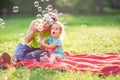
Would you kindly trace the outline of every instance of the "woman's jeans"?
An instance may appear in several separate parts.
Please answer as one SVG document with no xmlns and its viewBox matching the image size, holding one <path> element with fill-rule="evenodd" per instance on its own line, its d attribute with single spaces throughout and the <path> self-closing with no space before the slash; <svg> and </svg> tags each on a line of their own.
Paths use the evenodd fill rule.
<svg viewBox="0 0 120 80">
<path fill-rule="evenodd" d="M 25 44 L 21 43 L 19 43 L 16 48 L 13 55 L 20 61 L 27 60 L 39 60 L 41 55 L 42 54 L 46 52 L 42 50 L 41 50 L 38 48 L 34 48 Z"/>
</svg>

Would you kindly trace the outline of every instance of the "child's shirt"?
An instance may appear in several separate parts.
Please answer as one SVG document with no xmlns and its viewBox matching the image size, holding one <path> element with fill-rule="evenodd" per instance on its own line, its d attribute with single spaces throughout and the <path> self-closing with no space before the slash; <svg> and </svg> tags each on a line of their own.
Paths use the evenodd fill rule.
<svg viewBox="0 0 120 80">
<path fill-rule="evenodd" d="M 51 37 L 50 35 L 46 40 L 48 41 L 50 45 L 52 44 L 56 44 L 57 46 L 55 49 L 50 51 L 51 52 L 56 54 L 60 54 L 61 58 L 65 58 L 65 55 L 62 47 L 62 43 L 60 39 L 60 38 L 53 39 L 52 35 Z"/>
</svg>

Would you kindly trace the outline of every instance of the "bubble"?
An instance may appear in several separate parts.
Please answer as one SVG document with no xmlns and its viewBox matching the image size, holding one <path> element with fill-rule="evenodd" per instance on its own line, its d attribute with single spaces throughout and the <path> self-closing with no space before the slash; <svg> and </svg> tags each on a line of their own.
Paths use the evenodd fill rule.
<svg viewBox="0 0 120 80">
<path fill-rule="evenodd" d="M 0 23 L 4 21 L 2 20 L 4 19 L 0 18 Z"/>
<path fill-rule="evenodd" d="M 87 26 L 86 24 L 82 24 L 81 27 L 82 28 L 88 27 Z"/>
<path fill-rule="evenodd" d="M 37 41 L 41 39 L 40 38 L 38 35 L 36 38 Z"/>
<path fill-rule="evenodd" d="M 48 8 L 52 8 L 52 5 L 48 5 Z"/>
<path fill-rule="evenodd" d="M 37 14 L 36 16 L 39 20 L 40 18 L 41 20 L 42 16 L 41 14 Z"/>
<path fill-rule="evenodd" d="M 67 22 L 63 22 L 63 24 L 66 28 L 67 26 Z"/>
<path fill-rule="evenodd" d="M 0 23 L 0 27 L 3 28 L 5 28 L 5 22 L 1 22 L 3 23 Z"/>
<path fill-rule="evenodd" d="M 39 2 L 37 1 L 35 1 L 34 4 L 35 7 L 38 7 L 39 6 Z"/>
<path fill-rule="evenodd" d="M 4 80 L 7 80 L 8 78 L 8 76 L 4 76 Z"/>
<path fill-rule="evenodd" d="M 16 13 L 19 11 L 19 7 L 17 6 L 13 6 L 13 12 Z"/>
<path fill-rule="evenodd" d="M 59 20 L 63 20 L 64 18 L 63 13 L 60 13 L 58 14 Z"/>
<path fill-rule="evenodd" d="M 53 19 L 49 19 L 49 23 L 48 21 L 49 25 L 50 25 L 54 24 L 54 20 Z"/>
<path fill-rule="evenodd" d="M 52 12 L 58 15 L 58 13 L 57 9 L 54 9 Z"/>
<path fill-rule="evenodd" d="M 22 43 L 24 40 L 25 33 L 24 35 L 24 33 L 20 33 L 19 35 L 19 39 Z"/>
<path fill-rule="evenodd" d="M 44 2 L 44 0 L 41 0 L 41 2 Z"/>
<path fill-rule="evenodd" d="M 43 10 L 42 13 L 42 15 L 44 15 L 48 12 L 44 10 Z"/>
<path fill-rule="evenodd" d="M 42 30 L 44 29 L 42 24 L 37 23 L 35 24 L 36 28 L 40 31 L 44 31 Z"/>
<path fill-rule="evenodd" d="M 63 13 L 59 13 L 58 16 L 63 16 Z"/>
<path fill-rule="evenodd" d="M 48 12 L 51 12 L 52 10 L 52 5 L 48 5 L 46 9 L 44 9 Z"/>
<path fill-rule="evenodd" d="M 25 36 L 24 33 L 20 33 L 19 36 L 21 37 Z"/>
<path fill-rule="evenodd" d="M 64 18 L 65 17 L 60 17 L 59 20 L 63 20 Z"/>
<path fill-rule="evenodd" d="M 43 27 L 39 26 L 39 31 L 43 31 L 45 29 Z"/>
<path fill-rule="evenodd" d="M 0 28 L 5 28 L 5 23 L 1 17 L 0 20 Z"/>
<path fill-rule="evenodd" d="M 67 22 L 63 22 L 63 25 L 67 25 Z"/>
<path fill-rule="evenodd" d="M 42 7 L 40 5 L 38 8 L 39 13 L 40 12 L 42 11 Z"/>
<path fill-rule="evenodd" d="M 45 0 L 48 2 L 50 0 Z"/>
</svg>

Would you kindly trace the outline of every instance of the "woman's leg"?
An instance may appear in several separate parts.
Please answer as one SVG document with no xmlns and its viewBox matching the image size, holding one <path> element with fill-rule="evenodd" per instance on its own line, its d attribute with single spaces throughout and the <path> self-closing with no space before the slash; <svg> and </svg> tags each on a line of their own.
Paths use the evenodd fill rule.
<svg viewBox="0 0 120 80">
<path fill-rule="evenodd" d="M 13 54 L 13 56 L 15 56 L 18 60 L 23 61 L 26 54 L 29 52 L 34 50 L 35 49 L 25 44 L 21 43 L 19 43 L 16 48 Z"/>
<path fill-rule="evenodd" d="M 40 60 L 40 56 L 43 51 L 39 49 L 40 50 L 35 50 L 30 52 L 29 54 L 28 52 L 24 58 L 24 60 L 38 60 L 39 61 Z"/>
</svg>

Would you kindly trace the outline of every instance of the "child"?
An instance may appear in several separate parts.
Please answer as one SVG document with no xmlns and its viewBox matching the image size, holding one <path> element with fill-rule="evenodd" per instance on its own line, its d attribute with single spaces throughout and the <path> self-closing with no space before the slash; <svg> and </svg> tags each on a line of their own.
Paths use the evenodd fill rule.
<svg viewBox="0 0 120 80">
<path fill-rule="evenodd" d="M 47 38 L 46 39 L 47 42 L 48 40 L 49 44 L 47 44 L 43 41 L 39 40 L 38 43 L 40 43 L 44 48 L 45 46 L 45 50 L 47 50 L 50 55 L 50 60 L 48 60 L 52 63 L 57 62 L 55 61 L 60 60 L 64 58 L 65 58 L 65 56 L 62 46 L 61 39 L 63 38 L 63 34 L 64 30 L 63 25 L 59 22 L 57 22 L 53 24 L 51 28 L 51 36 L 50 36 Z M 41 61 L 41 58 L 40 59 Z"/>
</svg>

